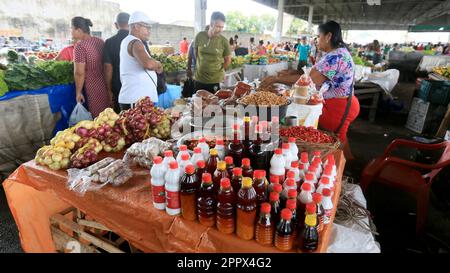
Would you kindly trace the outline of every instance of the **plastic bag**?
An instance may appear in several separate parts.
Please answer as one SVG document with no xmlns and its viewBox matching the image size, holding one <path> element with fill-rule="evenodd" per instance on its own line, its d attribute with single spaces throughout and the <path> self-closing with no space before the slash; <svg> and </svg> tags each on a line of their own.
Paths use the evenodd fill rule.
<svg viewBox="0 0 450 273">
<path fill-rule="evenodd" d="M 79 121 L 88 120 L 93 120 L 92 115 L 81 103 L 77 103 L 77 104 L 71 114 L 69 120 L 69 127 L 76 125 Z"/>
<path fill-rule="evenodd" d="M 142 167 L 147 168 L 151 167 L 153 158 L 161 154 L 165 151 L 170 149 L 172 145 L 159 139 L 153 137 L 143 141 L 142 143 L 135 143 L 128 148 L 123 160 L 127 163 L 131 165 L 138 165 Z"/>
<path fill-rule="evenodd" d="M 395 86 L 397 85 L 400 73 L 399 70 L 395 69 L 390 69 L 383 72 L 378 72 L 370 74 L 367 78 L 365 78 L 360 82 L 370 82 L 374 83 L 378 85 L 385 91 L 387 95 L 391 96 L 391 93 Z"/>
</svg>

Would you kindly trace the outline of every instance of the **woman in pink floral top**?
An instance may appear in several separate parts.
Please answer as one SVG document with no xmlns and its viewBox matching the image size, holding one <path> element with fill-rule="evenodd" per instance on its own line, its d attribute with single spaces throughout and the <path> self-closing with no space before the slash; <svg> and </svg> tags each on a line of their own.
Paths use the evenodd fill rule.
<svg viewBox="0 0 450 273">
<path fill-rule="evenodd" d="M 319 90 L 324 84 L 327 91 L 323 94 L 324 98 L 324 105 L 323 112 L 319 120 L 319 126 L 323 129 L 337 133 L 342 143 L 346 143 L 346 135 L 350 124 L 358 116 L 360 108 L 357 98 L 353 95 L 354 83 L 354 66 L 351 55 L 342 39 L 342 32 L 339 24 L 333 21 L 330 21 L 319 26 L 319 34 L 318 45 L 319 49 L 323 51 L 325 55 L 316 63 L 311 71 L 310 75 L 314 83 Z"/>
</svg>

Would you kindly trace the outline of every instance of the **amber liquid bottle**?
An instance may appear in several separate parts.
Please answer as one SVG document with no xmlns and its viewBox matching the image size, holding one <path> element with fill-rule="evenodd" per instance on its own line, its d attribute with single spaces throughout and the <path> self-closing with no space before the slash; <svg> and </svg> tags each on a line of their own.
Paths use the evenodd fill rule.
<svg viewBox="0 0 450 273">
<path fill-rule="evenodd" d="M 217 168 L 214 173 L 213 178 L 214 187 L 214 191 L 217 197 L 218 192 L 219 192 L 221 180 L 224 178 L 229 178 L 228 173 L 226 169 L 226 165 L 225 161 L 219 161 L 217 165 Z"/>
<path fill-rule="evenodd" d="M 199 186 L 197 189 L 197 197 L 200 190 L 201 183 L 203 178 L 203 173 L 207 172 L 206 171 L 206 162 L 203 160 L 201 160 L 197 162 L 197 164 L 196 175 Z"/>
<path fill-rule="evenodd" d="M 306 207 L 305 225 L 303 229 L 302 234 L 300 237 L 299 248 L 300 251 L 313 252 L 317 250 L 318 246 L 319 239 L 319 235 L 317 229 L 317 225 L 316 204 L 314 203 L 309 203 Z"/>
<path fill-rule="evenodd" d="M 265 170 L 267 166 L 267 164 L 266 166 L 267 160 L 266 151 L 264 150 L 262 145 L 263 143 L 261 139 L 262 129 L 260 125 L 256 125 L 256 134 L 257 138 L 255 142 L 249 147 L 249 157 L 251 161 L 251 166 L 252 166 L 254 170 Z"/>
<path fill-rule="evenodd" d="M 281 213 L 281 220 L 277 227 L 274 244 L 276 248 L 282 251 L 288 251 L 292 250 L 293 244 L 293 234 L 294 230 L 291 224 L 292 212 L 288 209 L 283 209 Z"/>
<path fill-rule="evenodd" d="M 199 196 L 197 202 L 197 211 L 199 222 L 203 225 L 209 227 L 213 227 L 216 222 L 216 202 L 214 190 L 211 175 L 208 173 L 204 173 L 202 179 L 202 183 L 200 189 Z"/>
<path fill-rule="evenodd" d="M 232 187 L 234 192 L 237 194 L 240 189 L 241 189 L 242 185 L 242 180 L 243 178 L 242 173 L 242 169 L 238 167 L 237 167 L 233 169 L 233 174 L 231 182 Z"/>
<path fill-rule="evenodd" d="M 255 238 L 258 243 L 262 245 L 269 246 L 273 245 L 274 231 L 274 225 L 271 219 L 271 205 L 268 203 L 262 203 L 261 205 L 260 212 L 260 216 L 256 225 Z"/>
<path fill-rule="evenodd" d="M 251 119 L 249 116 L 245 116 L 247 117 L 244 117 L 244 141 L 243 139 L 244 150 L 243 157 L 249 157 L 249 149 L 253 142 L 252 142 L 250 134 L 250 123 Z"/>
<path fill-rule="evenodd" d="M 231 156 L 226 156 L 224 160 L 226 163 L 226 168 L 228 173 L 228 177 L 231 179 L 233 175 L 233 170 L 235 167 L 233 159 Z M 236 190 L 235 192 L 237 192 Z"/>
<path fill-rule="evenodd" d="M 242 162 L 243 154 L 245 149 L 243 144 L 239 139 L 239 126 L 238 124 L 234 124 L 233 129 L 233 141 L 228 144 L 226 156 L 232 156 L 234 164 L 238 167 L 240 167 Z"/>
<path fill-rule="evenodd" d="M 271 206 L 271 219 L 273 223 L 273 226 L 276 228 L 279 223 L 281 215 L 281 210 L 279 198 L 279 193 L 275 192 L 271 192 L 269 198 Z"/>
<path fill-rule="evenodd" d="M 235 218 L 236 200 L 236 196 L 234 192 L 229 179 L 224 177 L 221 181 L 220 189 L 218 194 L 217 213 L 217 222 L 216 224 L 219 231 L 226 234 L 230 234 L 234 232 L 235 228 Z"/>
<path fill-rule="evenodd" d="M 267 192 L 265 175 L 265 171 L 263 170 L 256 170 L 255 172 L 254 170 L 254 175 L 253 186 L 256 192 L 257 196 L 257 203 L 258 207 L 262 203 L 267 201 Z"/>
<path fill-rule="evenodd" d="M 218 151 L 215 149 L 211 149 L 210 152 L 210 156 L 208 160 L 206 168 L 207 172 L 211 174 L 212 175 L 214 175 L 215 170 L 216 172 L 218 161 L 219 163 Z"/>
<path fill-rule="evenodd" d="M 188 165 L 185 170 L 185 174 L 182 177 L 180 183 L 181 191 L 180 189 L 181 212 L 182 216 L 186 219 L 194 222 L 197 218 L 197 196 L 196 196 L 199 185 L 195 171 L 195 167 L 192 165 Z"/>
<path fill-rule="evenodd" d="M 254 236 L 256 216 L 256 211 L 257 207 L 256 200 L 257 196 L 255 191 L 252 185 L 252 178 L 245 177 L 242 182 L 242 186 L 238 193 L 237 198 L 237 213 L 236 234 L 242 239 L 247 240 L 251 240 Z"/>
<path fill-rule="evenodd" d="M 243 177 L 246 177 L 253 178 L 253 168 L 252 170 L 250 159 L 246 158 L 242 159 L 242 172 Z"/>
</svg>

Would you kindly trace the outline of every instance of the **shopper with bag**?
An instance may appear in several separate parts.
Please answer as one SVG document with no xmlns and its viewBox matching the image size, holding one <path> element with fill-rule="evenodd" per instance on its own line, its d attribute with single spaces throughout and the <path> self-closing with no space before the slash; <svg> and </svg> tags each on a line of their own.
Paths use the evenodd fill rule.
<svg viewBox="0 0 450 273">
<path fill-rule="evenodd" d="M 148 96 L 154 102 L 158 102 L 158 74 L 163 75 L 163 68 L 161 63 L 153 59 L 146 48 L 146 44 L 150 37 L 151 26 L 152 22 L 146 14 L 137 11 L 131 14 L 129 21 L 130 34 L 122 41 L 120 52 L 120 77 L 122 85 L 119 95 L 119 103 L 121 110 L 126 110 L 134 107 L 134 104 L 142 98 Z"/>
<path fill-rule="evenodd" d="M 73 39 L 78 41 L 74 48 L 74 74 L 76 89 L 76 99 L 78 103 L 87 103 L 88 110 L 95 119 L 104 109 L 111 106 L 111 94 L 108 93 L 106 83 L 103 72 L 103 63 L 102 58 L 104 43 L 102 39 L 90 36 L 90 27 L 93 26 L 91 20 L 81 17 L 74 17 L 72 20 L 72 35 Z"/>
</svg>

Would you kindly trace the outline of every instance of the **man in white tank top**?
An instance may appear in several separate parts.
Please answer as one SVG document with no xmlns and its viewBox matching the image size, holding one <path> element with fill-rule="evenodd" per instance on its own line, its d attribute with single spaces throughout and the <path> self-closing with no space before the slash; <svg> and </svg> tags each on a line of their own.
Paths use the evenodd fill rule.
<svg viewBox="0 0 450 273">
<path fill-rule="evenodd" d="M 157 77 L 156 73 L 162 73 L 163 69 L 162 64 L 152 58 L 146 50 L 143 42 L 145 42 L 149 40 L 152 21 L 143 13 L 138 11 L 131 14 L 129 21 L 130 34 L 122 41 L 120 52 L 120 77 L 122 85 L 119 95 L 119 102 L 121 110 L 125 110 L 134 107 L 134 104 L 140 99 L 147 96 L 154 102 L 158 102 L 157 83 Z"/>
</svg>

